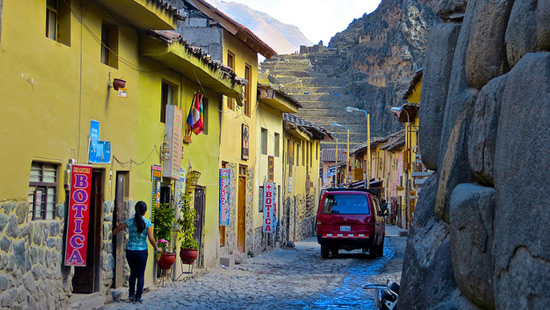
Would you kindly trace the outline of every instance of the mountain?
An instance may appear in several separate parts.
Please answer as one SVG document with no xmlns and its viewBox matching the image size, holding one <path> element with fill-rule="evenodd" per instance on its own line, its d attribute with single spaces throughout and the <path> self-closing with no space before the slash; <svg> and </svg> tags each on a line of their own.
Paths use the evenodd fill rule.
<svg viewBox="0 0 550 310">
<path fill-rule="evenodd" d="M 228 2 L 217 0 L 208 1 L 214 6 L 238 22 L 244 25 L 271 47 L 279 54 L 290 54 L 299 51 L 301 45 L 312 45 L 312 42 L 305 37 L 298 27 L 282 23 L 268 14 L 254 10 L 243 4 Z"/>
<path fill-rule="evenodd" d="M 438 21 L 433 9 L 437 6 L 437 0 L 382 0 L 377 10 L 351 22 L 347 29 L 338 33 L 331 39 L 328 47 L 320 45 L 302 48 L 299 54 L 277 56 L 263 62 L 262 69 L 268 76 L 269 80 L 301 102 L 303 106 L 298 115 L 336 134 L 340 141 L 346 141 L 346 132 L 341 128 L 331 125 L 335 122 L 346 125 L 350 132 L 350 146 L 352 147 L 366 141 L 367 132 L 365 116 L 361 113 L 347 113 L 345 107 L 350 106 L 367 111 L 370 115 L 371 137 L 384 136 L 399 130 L 403 127 L 391 113 L 391 107 L 399 107 L 404 103 L 402 98 L 417 70 L 423 67 L 428 31 Z M 333 142 L 324 142 L 322 148 L 330 148 Z"/>
</svg>

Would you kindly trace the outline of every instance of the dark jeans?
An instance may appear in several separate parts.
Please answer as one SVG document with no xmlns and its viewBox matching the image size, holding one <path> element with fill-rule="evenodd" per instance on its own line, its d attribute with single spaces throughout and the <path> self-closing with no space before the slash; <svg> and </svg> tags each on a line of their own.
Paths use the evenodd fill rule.
<svg viewBox="0 0 550 310">
<path fill-rule="evenodd" d="M 144 282 L 144 273 L 148 256 L 148 250 L 136 251 L 126 249 L 126 254 L 127 260 L 130 268 L 129 287 L 129 295 L 137 298 L 141 298 L 143 292 Z M 135 286 L 137 278 L 137 293 Z"/>
</svg>

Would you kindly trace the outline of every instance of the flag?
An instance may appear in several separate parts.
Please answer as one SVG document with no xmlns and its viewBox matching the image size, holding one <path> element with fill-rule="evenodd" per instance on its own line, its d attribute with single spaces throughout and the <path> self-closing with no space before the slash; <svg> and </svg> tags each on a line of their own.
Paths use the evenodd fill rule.
<svg viewBox="0 0 550 310">
<path fill-rule="evenodd" d="M 186 122 L 185 141 L 188 143 L 190 143 L 191 131 L 192 133 L 193 125 L 193 117 L 194 105 L 196 97 L 196 93 L 193 97 L 192 103 L 190 108 Z"/>
<path fill-rule="evenodd" d="M 196 94 L 196 96 L 193 113 L 193 124 L 192 128 L 193 132 L 197 135 L 201 133 L 202 132 L 204 128 L 203 117 L 203 96 L 198 94 Z"/>
</svg>

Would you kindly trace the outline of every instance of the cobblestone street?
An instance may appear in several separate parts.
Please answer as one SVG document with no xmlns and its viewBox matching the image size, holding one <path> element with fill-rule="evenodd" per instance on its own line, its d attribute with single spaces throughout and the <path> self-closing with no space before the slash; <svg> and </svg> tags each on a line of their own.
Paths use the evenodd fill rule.
<svg viewBox="0 0 550 310">
<path fill-rule="evenodd" d="M 297 243 L 294 249 L 277 249 L 247 260 L 233 269 L 211 269 L 207 274 L 185 282 L 176 282 L 177 287 L 170 285 L 145 294 L 143 304 L 134 304 L 127 301 L 120 301 L 107 305 L 104 309 L 276 309 L 373 309 L 374 291 L 364 291 L 362 285 L 371 282 L 383 283 L 388 277 L 400 282 L 401 265 L 407 237 L 399 237 L 399 229 L 393 226 L 387 225 L 384 256 L 374 259 L 369 258 L 360 251 L 340 251 L 340 256 L 322 260 L 316 239 L 312 237 Z"/>
</svg>

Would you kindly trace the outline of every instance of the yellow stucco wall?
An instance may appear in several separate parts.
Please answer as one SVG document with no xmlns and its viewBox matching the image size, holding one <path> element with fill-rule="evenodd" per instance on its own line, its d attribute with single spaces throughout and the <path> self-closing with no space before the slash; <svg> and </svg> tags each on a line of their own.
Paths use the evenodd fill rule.
<svg viewBox="0 0 550 310">
<path fill-rule="evenodd" d="M 37 160 L 59 164 L 58 175 L 59 189 L 63 188 L 63 171 L 70 158 L 77 159 L 78 163 L 87 163 L 88 140 L 91 119 L 101 122 L 100 139 L 111 141 L 112 155 L 118 158 L 131 158 L 136 151 L 136 140 L 127 138 L 127 132 L 135 132 L 137 125 L 136 115 L 138 98 L 135 94 L 138 88 L 138 72 L 119 62 L 118 69 L 100 63 L 100 45 L 93 36 L 101 37 L 101 22 L 106 18 L 96 7 L 85 2 L 82 8 L 84 24 L 93 34 L 84 29 L 75 17 L 71 16 L 70 47 L 46 37 L 44 31 L 46 6 L 44 1 L 37 1 L 30 7 L 27 2 L 15 1 L 4 1 L 2 21 L 3 26 L 0 47 L 0 87 L 2 112 L 0 116 L 1 132 L 4 147 L 12 151 L 2 152 L 1 159 L 8 164 L 3 173 L 11 179 L 0 186 L 0 199 L 26 199 L 31 161 Z M 119 56 L 133 64 L 138 64 L 136 45 L 138 35 L 133 29 L 119 25 Z M 130 95 L 127 99 L 118 98 L 116 91 L 107 88 L 114 77 L 125 77 Z M 93 165 L 94 168 L 102 168 L 107 173 L 128 169 L 114 160 L 112 164 Z M 113 200 L 115 183 L 109 183 L 106 177 L 104 200 Z M 80 5 L 74 0 L 72 6 L 75 13 L 80 13 Z M 58 202 L 64 202 L 63 190 L 58 190 Z"/>
<path fill-rule="evenodd" d="M 282 112 L 276 110 L 261 103 L 261 100 L 256 114 L 258 143 L 256 167 L 256 174 L 254 190 L 254 197 L 258 197 L 258 202 L 263 198 L 258 196 L 259 192 L 259 187 L 264 185 L 262 184 L 269 181 L 268 174 L 268 156 L 274 156 L 274 181 L 277 186 L 281 186 L 281 191 L 283 190 L 282 185 L 283 175 L 282 177 L 283 139 Z M 261 129 L 263 128 L 267 129 L 267 154 L 262 154 L 261 149 Z M 254 227 L 263 227 L 263 213 L 257 212 L 258 208 L 256 204 L 254 215 Z M 275 133 L 279 134 L 279 152 L 278 156 L 275 156 Z M 278 208 L 278 212 L 280 212 L 281 207 L 279 204 Z"/>
</svg>

